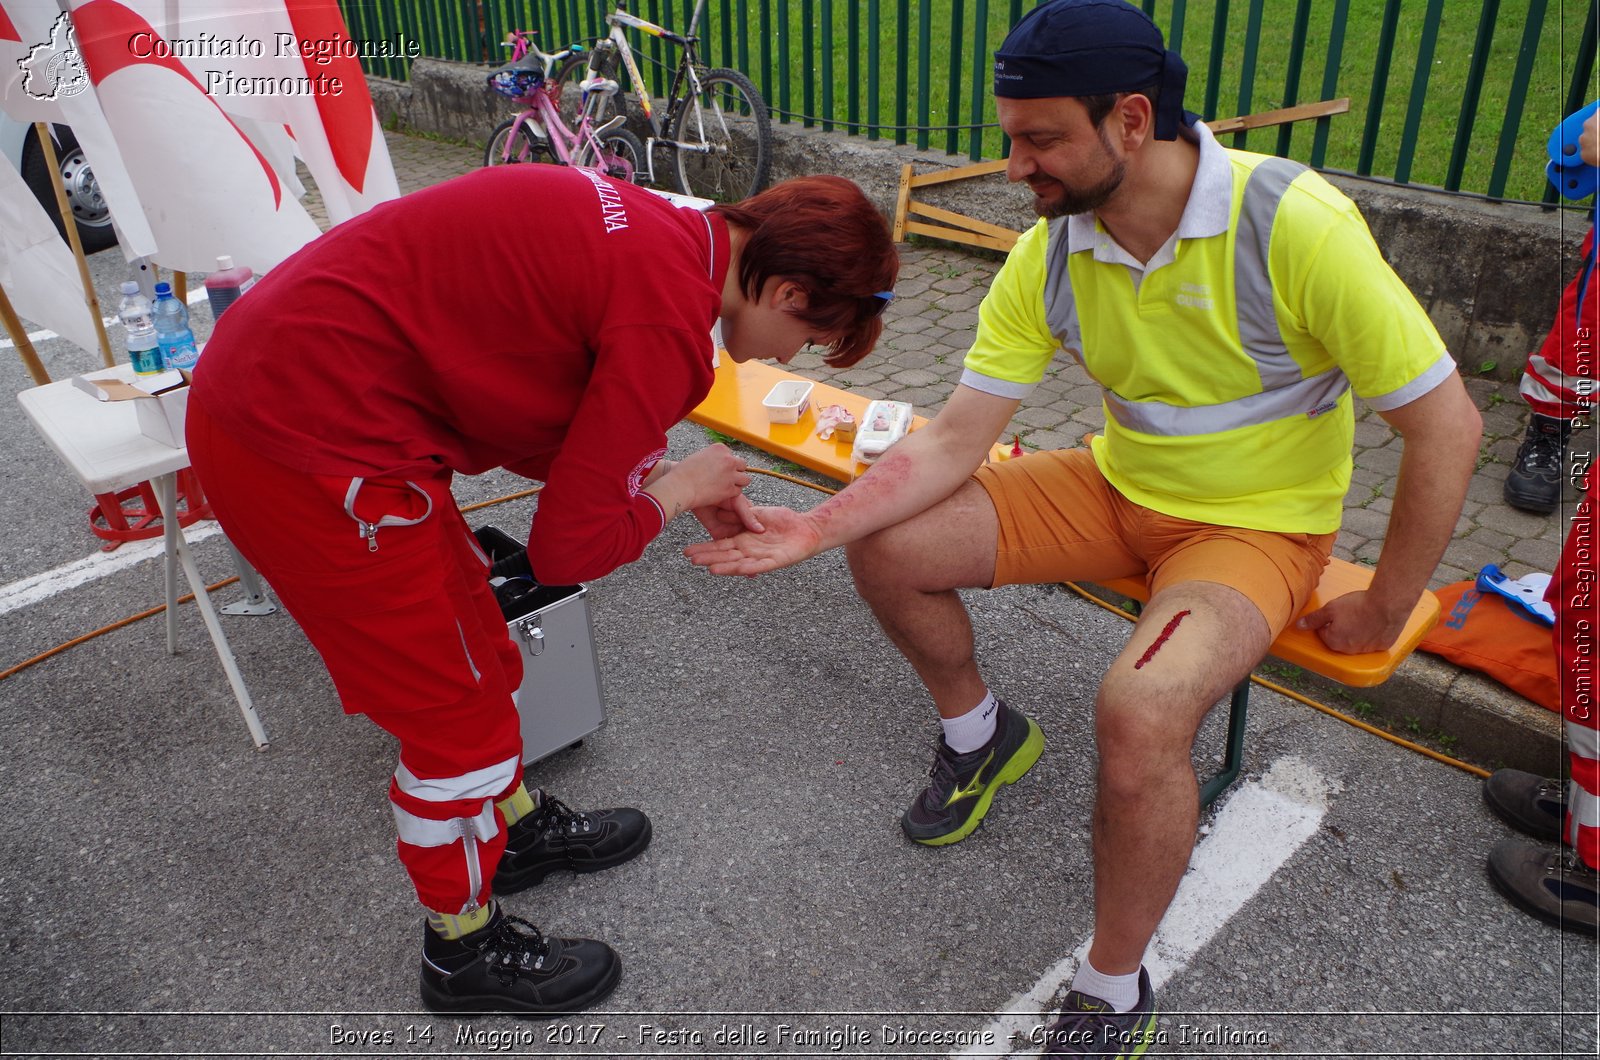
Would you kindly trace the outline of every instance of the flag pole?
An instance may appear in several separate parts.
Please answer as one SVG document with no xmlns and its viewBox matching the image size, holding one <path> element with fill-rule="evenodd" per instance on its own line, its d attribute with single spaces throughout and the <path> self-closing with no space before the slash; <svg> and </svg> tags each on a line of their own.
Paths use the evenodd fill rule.
<svg viewBox="0 0 1600 1060">
<path fill-rule="evenodd" d="M 35 129 L 55 194 L 58 210 L 63 221 L 63 227 L 77 264 L 87 305 L 94 323 L 105 365 L 111 368 L 115 363 L 76 224 L 66 199 L 66 193 L 59 176 L 59 164 L 50 130 L 45 122 L 35 122 Z"/>
<path fill-rule="evenodd" d="M 52 381 L 31 342 L 19 318 L 5 293 L 4 288 L 0 286 L 0 322 L 15 344 L 23 364 L 36 385 L 43 385 Z"/>
</svg>

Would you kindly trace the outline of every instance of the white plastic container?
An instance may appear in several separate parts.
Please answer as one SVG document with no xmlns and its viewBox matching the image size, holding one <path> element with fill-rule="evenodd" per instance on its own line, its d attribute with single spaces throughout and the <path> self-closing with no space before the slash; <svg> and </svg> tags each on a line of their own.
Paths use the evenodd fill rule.
<svg viewBox="0 0 1600 1060">
<path fill-rule="evenodd" d="M 906 402 L 887 400 L 875 400 L 869 404 L 857 427 L 852 456 L 859 462 L 871 464 L 909 431 L 913 415 L 913 406 Z"/>
<path fill-rule="evenodd" d="M 769 421 L 776 423 L 796 423 L 807 409 L 814 384 L 805 380 L 785 380 L 775 385 L 763 400 L 763 405 L 767 412 Z"/>
</svg>

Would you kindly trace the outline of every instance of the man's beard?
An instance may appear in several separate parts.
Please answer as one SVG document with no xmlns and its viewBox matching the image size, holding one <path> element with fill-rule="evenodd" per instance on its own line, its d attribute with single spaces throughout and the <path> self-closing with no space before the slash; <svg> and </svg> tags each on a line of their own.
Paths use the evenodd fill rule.
<svg viewBox="0 0 1600 1060">
<path fill-rule="evenodd" d="M 1111 172 L 1102 180 L 1088 189 L 1074 190 L 1062 185 L 1062 197 L 1053 203 L 1036 194 L 1034 204 L 1035 211 L 1041 218 L 1048 219 L 1091 212 L 1105 204 L 1125 179 L 1126 164 L 1124 160 L 1116 158 L 1102 125 L 1097 131 L 1106 157 L 1113 160 Z"/>
</svg>

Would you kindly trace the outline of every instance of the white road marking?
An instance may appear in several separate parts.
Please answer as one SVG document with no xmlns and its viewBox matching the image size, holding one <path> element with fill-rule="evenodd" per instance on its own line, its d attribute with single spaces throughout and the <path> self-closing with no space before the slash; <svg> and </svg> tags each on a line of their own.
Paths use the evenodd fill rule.
<svg viewBox="0 0 1600 1060">
<path fill-rule="evenodd" d="M 34 604 L 162 554 L 165 544 L 160 537 L 150 540 L 126 543 L 110 553 L 98 552 L 63 566 L 0 587 L 0 615 Z M 184 536 L 190 545 L 221 533 L 217 522 L 207 520 L 204 524 L 185 529 Z"/>
<path fill-rule="evenodd" d="M 1156 989 L 1184 967 L 1318 829 L 1328 807 L 1328 796 L 1338 788 L 1302 760 L 1292 756 L 1278 760 L 1259 781 L 1245 782 L 1225 802 L 1191 856 L 1190 867 L 1147 952 L 1144 964 Z M 953 1057 L 1000 1057 L 1037 1054 L 1027 1047 L 1031 1033 L 1050 1015 L 1044 1008 L 1069 982 L 1090 948 L 1092 937 L 1046 971 L 1030 989 L 1012 999 L 974 1040 L 993 1044 L 973 1046 Z"/>
</svg>

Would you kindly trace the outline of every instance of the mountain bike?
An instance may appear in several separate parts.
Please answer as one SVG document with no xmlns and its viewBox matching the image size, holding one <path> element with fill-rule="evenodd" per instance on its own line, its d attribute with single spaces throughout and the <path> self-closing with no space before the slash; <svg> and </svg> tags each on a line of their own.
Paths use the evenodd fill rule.
<svg viewBox="0 0 1600 1060">
<path fill-rule="evenodd" d="M 616 75 L 618 61 L 626 69 L 633 94 L 651 129 L 645 144 L 649 179 L 655 182 L 654 149 L 658 144 L 669 149 L 678 185 L 685 194 L 721 201 L 736 201 L 764 189 L 771 166 L 773 139 L 768 107 L 746 75 L 729 68 L 706 68 L 698 61 L 696 31 L 707 1 L 697 0 L 686 34 L 680 35 L 627 12 L 627 0 L 615 0 L 615 10 L 605 16 L 610 32 L 593 44 L 589 66 L 596 74 L 609 79 Z M 654 108 L 633 50 L 624 31 L 627 27 L 679 46 L 681 55 L 662 109 Z"/>
<path fill-rule="evenodd" d="M 513 61 L 489 75 L 488 82 L 495 91 L 516 101 L 524 109 L 494 129 L 485 150 L 484 166 L 547 161 L 558 164 L 587 167 L 634 183 L 648 170 L 645 146 L 625 127 L 623 114 L 605 118 L 619 89 L 617 81 L 596 75 L 589 60 L 593 58 L 580 46 L 552 54 L 540 51 L 532 42 L 530 33 L 512 30 L 505 45 L 513 48 Z M 560 111 L 563 99 L 578 99 L 571 121 Z M 575 77 L 574 70 L 582 70 L 586 76 Z"/>
</svg>

